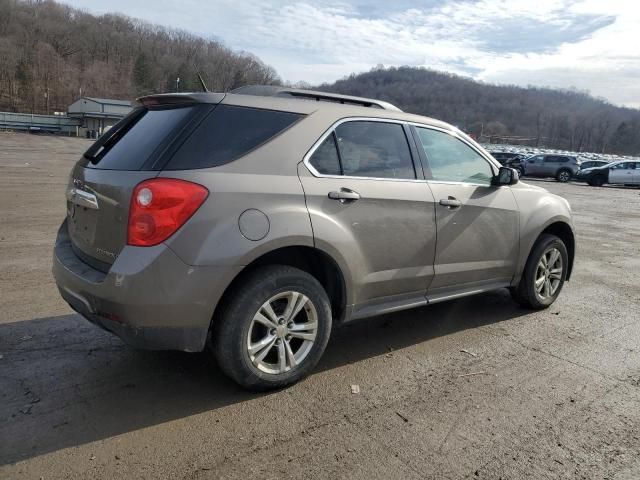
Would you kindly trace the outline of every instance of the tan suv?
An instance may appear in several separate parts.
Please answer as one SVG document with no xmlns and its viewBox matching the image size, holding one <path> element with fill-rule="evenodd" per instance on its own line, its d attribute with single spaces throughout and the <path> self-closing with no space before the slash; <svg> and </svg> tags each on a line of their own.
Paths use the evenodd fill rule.
<svg viewBox="0 0 640 480">
<path fill-rule="evenodd" d="M 57 235 L 53 270 L 61 295 L 78 313 L 132 345 L 144 348 L 201 351 L 209 343 L 223 371 L 244 387 L 255 389 L 277 388 L 299 380 L 313 369 L 326 347 L 332 326 L 371 316 L 434 303 L 501 288 L 510 288 L 516 300 L 530 308 L 545 308 L 554 302 L 571 273 L 575 248 L 570 209 L 567 201 L 542 189 L 519 182 L 516 171 L 500 166 L 487 152 L 453 126 L 429 118 L 403 113 L 392 105 L 374 100 L 283 88 L 252 87 L 226 94 L 207 93 L 154 95 L 140 99 L 140 106 L 99 140 L 81 158 L 72 171 L 67 192 L 67 216 Z"/>
</svg>

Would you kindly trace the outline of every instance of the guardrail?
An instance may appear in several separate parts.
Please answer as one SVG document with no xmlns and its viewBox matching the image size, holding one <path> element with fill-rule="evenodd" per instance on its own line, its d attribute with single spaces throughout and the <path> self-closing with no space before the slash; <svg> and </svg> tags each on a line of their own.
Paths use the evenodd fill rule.
<svg viewBox="0 0 640 480">
<path fill-rule="evenodd" d="M 65 133 L 77 135 L 78 129 L 81 124 L 81 120 L 63 115 L 44 115 L 20 113 L 8 112 L 0 112 L 0 130 L 15 130 L 38 131 L 43 131 L 55 133 Z"/>
</svg>

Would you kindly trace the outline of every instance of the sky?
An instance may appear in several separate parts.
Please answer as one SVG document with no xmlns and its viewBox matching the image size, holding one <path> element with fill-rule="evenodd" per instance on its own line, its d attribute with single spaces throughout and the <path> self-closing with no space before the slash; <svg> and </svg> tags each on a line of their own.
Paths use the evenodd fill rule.
<svg viewBox="0 0 640 480">
<path fill-rule="evenodd" d="M 544 86 L 585 90 L 614 104 L 640 108 L 640 0 L 468 0 L 464 1 L 406 0 L 209 0 L 63 0 L 68 4 L 97 14 L 116 12 L 218 40 L 233 49 L 253 53 L 275 68 L 282 79 L 294 83 L 303 81 L 313 85 L 334 81 L 352 73 L 367 71 L 376 66 L 421 66 L 454 73 L 490 83 Z"/>
</svg>

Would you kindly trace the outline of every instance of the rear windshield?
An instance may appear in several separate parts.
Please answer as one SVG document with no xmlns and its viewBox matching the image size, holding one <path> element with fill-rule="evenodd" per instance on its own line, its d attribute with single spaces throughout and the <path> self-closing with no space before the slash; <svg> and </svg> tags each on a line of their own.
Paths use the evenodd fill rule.
<svg viewBox="0 0 640 480">
<path fill-rule="evenodd" d="M 174 108 L 138 108 L 114 126 L 85 152 L 86 167 L 111 170 L 140 170 L 151 156 L 161 151 L 170 143 L 174 136 L 186 122 L 196 106 Z"/>
<path fill-rule="evenodd" d="M 293 113 L 244 107 L 224 105 L 218 105 L 199 125 L 163 169 L 168 170 L 181 170 L 214 167 L 228 163 L 246 154 L 250 151 L 263 144 L 296 122 L 302 115 Z"/>
</svg>

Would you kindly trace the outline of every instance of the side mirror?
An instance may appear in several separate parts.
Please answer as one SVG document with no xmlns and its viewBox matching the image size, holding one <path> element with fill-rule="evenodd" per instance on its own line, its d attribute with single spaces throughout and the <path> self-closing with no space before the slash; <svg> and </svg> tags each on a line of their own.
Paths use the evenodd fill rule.
<svg viewBox="0 0 640 480">
<path fill-rule="evenodd" d="M 492 185 L 496 186 L 509 185 L 513 185 L 519 182 L 519 175 L 517 170 L 512 168 L 506 167 L 500 167 L 499 172 L 492 180 Z"/>
</svg>

